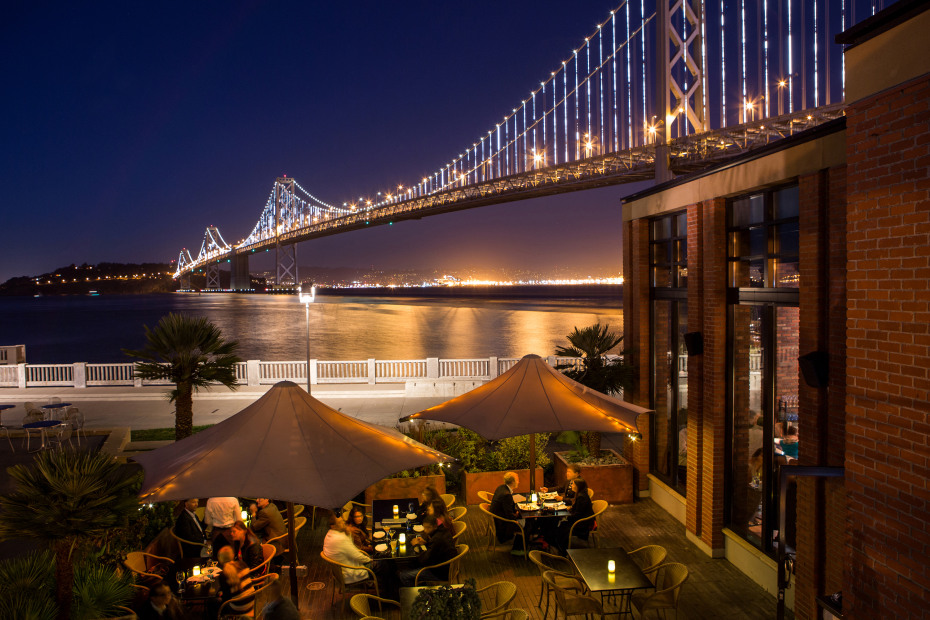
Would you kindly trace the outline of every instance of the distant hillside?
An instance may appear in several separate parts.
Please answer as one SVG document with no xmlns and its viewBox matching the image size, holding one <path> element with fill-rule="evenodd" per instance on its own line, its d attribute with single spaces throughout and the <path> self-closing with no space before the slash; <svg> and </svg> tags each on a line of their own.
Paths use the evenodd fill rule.
<svg viewBox="0 0 930 620">
<path fill-rule="evenodd" d="M 60 295 L 91 294 L 95 291 L 99 294 L 139 294 L 169 292 L 177 290 L 177 283 L 172 279 L 173 267 L 166 263 L 100 263 L 96 265 L 85 264 L 78 266 L 73 264 L 38 276 L 25 276 L 13 278 L 0 285 L 0 295 L 9 296 Z"/>
</svg>

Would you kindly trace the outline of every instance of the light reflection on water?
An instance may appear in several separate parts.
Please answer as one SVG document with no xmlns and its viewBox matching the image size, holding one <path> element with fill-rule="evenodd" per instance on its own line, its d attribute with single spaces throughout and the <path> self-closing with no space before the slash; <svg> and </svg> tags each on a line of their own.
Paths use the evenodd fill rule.
<svg viewBox="0 0 930 620">
<path fill-rule="evenodd" d="M 549 356 L 557 345 L 567 344 L 565 337 L 575 327 L 608 322 L 615 331 L 622 331 L 621 301 L 555 300 L 423 299 L 318 296 L 310 308 L 312 357 L 323 360 L 399 359 L 497 357 L 518 357 L 530 353 Z M 109 362 L 128 361 L 119 349 L 140 347 L 143 343 L 143 323 L 153 326 L 169 310 L 207 316 L 230 338 L 239 339 L 242 358 L 280 361 L 306 359 L 306 330 L 305 307 L 292 296 L 201 294 L 174 295 L 29 298 L 0 298 L 0 345 L 26 343 L 28 363 Z"/>
</svg>

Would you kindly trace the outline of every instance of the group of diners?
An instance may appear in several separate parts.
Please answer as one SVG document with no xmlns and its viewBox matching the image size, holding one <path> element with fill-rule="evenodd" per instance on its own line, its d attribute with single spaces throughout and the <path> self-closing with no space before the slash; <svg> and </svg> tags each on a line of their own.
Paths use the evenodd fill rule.
<svg viewBox="0 0 930 620">
<path fill-rule="evenodd" d="M 280 565 L 283 558 L 282 536 L 287 532 L 284 520 L 278 507 L 267 498 L 258 498 L 249 507 L 251 524 L 247 525 L 242 519 L 242 511 L 238 499 L 233 497 L 217 497 L 207 499 L 202 520 L 198 515 L 199 499 L 193 498 L 184 501 L 173 526 L 173 532 L 180 539 L 181 559 L 214 561 L 221 570 L 216 580 L 216 597 L 204 600 L 205 618 L 215 618 L 220 606 L 229 601 L 233 601 L 225 608 L 232 614 L 250 612 L 254 606 L 254 597 L 249 596 L 255 588 L 252 571 L 265 561 L 261 543 L 267 542 L 275 547 L 276 554 L 270 563 Z M 137 612 L 140 618 L 175 618 L 173 607 L 165 601 L 172 601 L 170 580 L 151 587 L 149 600 L 142 604 Z M 264 617 L 286 619 L 299 617 L 290 600 L 273 587 L 271 591 L 276 615 Z"/>
<path fill-rule="evenodd" d="M 588 485 L 580 475 L 580 468 L 574 464 L 569 464 L 566 471 L 566 482 L 555 488 L 539 487 L 542 493 L 556 492 L 556 501 L 564 503 L 568 510 L 567 514 L 558 519 L 535 519 L 527 520 L 522 514 L 514 498 L 514 494 L 519 484 L 519 476 L 514 472 L 506 472 L 503 477 L 503 483 L 495 490 L 489 510 L 494 515 L 519 523 L 531 545 L 537 545 L 564 555 L 568 549 L 570 533 L 587 541 L 594 520 L 579 524 L 572 533 L 571 528 L 578 521 L 593 516 L 594 512 Z M 513 553 L 523 553 L 523 541 L 518 540 L 519 531 L 515 524 L 495 519 L 495 532 L 498 542 L 502 544 L 513 540 Z"/>
<path fill-rule="evenodd" d="M 404 586 L 413 586 L 417 575 L 425 567 L 430 567 L 454 559 L 456 552 L 453 536 L 452 520 L 445 503 L 433 487 L 426 487 L 420 496 L 415 522 L 422 526 L 422 531 L 407 543 L 418 550 L 417 555 L 404 558 L 378 557 L 366 514 L 359 506 L 353 505 L 343 517 L 342 510 L 334 510 L 330 517 L 330 526 L 323 542 L 323 555 L 349 568 L 342 568 L 343 581 L 348 585 L 369 579 L 369 573 L 364 567 L 370 568 L 377 578 L 380 592 L 390 598 L 397 598 L 398 588 Z M 420 576 L 420 580 L 443 581 L 448 580 L 448 564 L 431 569 L 427 568 Z"/>
</svg>

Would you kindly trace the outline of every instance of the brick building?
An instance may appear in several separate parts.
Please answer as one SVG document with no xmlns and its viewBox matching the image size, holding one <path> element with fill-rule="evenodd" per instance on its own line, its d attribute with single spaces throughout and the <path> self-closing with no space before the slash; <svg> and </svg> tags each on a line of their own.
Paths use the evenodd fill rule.
<svg viewBox="0 0 930 620">
<path fill-rule="evenodd" d="M 837 42 L 846 45 L 846 117 L 698 174 L 678 178 L 624 200 L 625 341 L 640 372 L 631 399 L 656 411 L 644 438 L 648 444 L 648 475 L 640 476 L 639 487 L 685 524 L 688 538 L 710 555 L 727 558 L 773 593 L 777 593 L 777 540 L 781 534 L 796 559 L 786 602 L 799 618 L 820 618 L 816 596 L 843 591 L 845 617 L 930 617 L 930 285 L 930 36 L 930 4 L 901 1 L 841 35 Z M 787 477 L 785 510 L 778 504 L 782 474 L 829 467 L 843 477 Z"/>
</svg>

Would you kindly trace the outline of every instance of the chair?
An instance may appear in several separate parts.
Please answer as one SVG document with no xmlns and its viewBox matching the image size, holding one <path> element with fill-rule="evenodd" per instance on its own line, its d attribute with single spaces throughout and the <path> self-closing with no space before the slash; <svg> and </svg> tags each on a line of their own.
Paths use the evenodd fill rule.
<svg viewBox="0 0 930 620">
<path fill-rule="evenodd" d="M 436 583 L 447 583 L 449 584 L 458 583 L 459 575 L 459 565 L 463 556 L 467 553 L 469 549 L 468 545 L 462 544 L 456 545 L 456 556 L 444 562 L 434 565 L 421 568 L 417 573 L 415 579 L 414 586 L 420 586 L 420 576 L 424 571 L 448 565 L 449 566 L 448 575 L 448 579 Z"/>
<path fill-rule="evenodd" d="M 567 618 L 574 615 L 585 615 L 592 614 L 604 617 L 605 613 L 601 602 L 590 595 L 581 594 L 583 587 L 580 581 L 575 580 L 571 588 L 564 587 L 565 582 L 557 583 L 556 577 L 560 575 L 552 571 L 546 571 L 543 575 L 543 580 L 555 595 L 557 608 L 556 618 L 560 609 Z"/>
<path fill-rule="evenodd" d="M 677 610 L 681 587 L 688 577 L 688 570 L 685 565 L 678 563 L 665 563 L 656 568 L 660 572 L 655 583 L 657 590 L 653 593 L 638 593 L 633 595 L 632 604 L 643 618 L 648 611 L 656 611 L 657 618 L 659 609 L 663 611 L 670 609 L 675 611 L 677 618 Z"/>
<path fill-rule="evenodd" d="M 342 510 L 342 514 L 343 518 L 347 518 L 349 511 L 354 507 L 359 507 L 368 515 L 371 508 L 371 505 L 353 501 L 349 501 L 343 506 Z"/>
<path fill-rule="evenodd" d="M 480 616 L 481 620 L 499 619 L 504 620 L 528 620 L 528 615 L 526 611 L 522 609 L 505 609 L 489 614 L 483 614 Z"/>
<path fill-rule="evenodd" d="M 529 553 L 529 559 L 537 566 L 541 578 L 545 572 L 553 573 L 553 579 L 566 589 L 570 589 L 579 583 L 575 578 L 575 568 L 573 562 L 566 558 L 532 549 Z M 541 579 L 540 596 L 537 607 L 541 607 L 544 594 L 546 599 L 546 606 L 543 618 L 547 618 L 551 590 L 546 581 Z"/>
<path fill-rule="evenodd" d="M 647 545 L 638 549 L 628 552 L 628 556 L 637 564 L 645 575 L 655 584 L 656 578 L 656 573 L 659 566 L 665 559 L 667 555 L 667 551 L 664 547 L 657 545 Z"/>
<path fill-rule="evenodd" d="M 368 590 L 372 587 L 367 584 L 373 584 L 375 596 L 379 596 L 378 581 L 376 575 L 370 567 L 366 566 L 354 566 L 343 564 L 326 556 L 324 552 L 320 551 L 320 557 L 329 565 L 333 582 L 333 593 L 330 605 L 334 604 L 335 593 L 338 590 L 341 596 L 342 602 L 341 610 L 344 614 L 345 608 L 345 594 L 347 590 L 351 588 Z M 369 575 L 368 579 L 350 584 L 346 584 L 344 580 L 343 568 L 354 570 L 365 570 Z"/>
<path fill-rule="evenodd" d="M 454 504 L 456 499 L 455 495 L 451 494 L 440 494 L 440 498 L 442 499 L 445 504 L 447 509 L 451 508 Z"/>
<path fill-rule="evenodd" d="M 172 559 L 140 551 L 128 552 L 123 564 L 127 568 L 134 574 L 143 580 L 144 584 L 149 585 L 154 585 L 164 580 L 163 576 L 151 571 L 150 565 L 155 566 L 162 563 L 166 563 L 169 567 L 175 563 Z"/>
<path fill-rule="evenodd" d="M 375 601 L 378 603 L 380 612 L 382 604 L 387 604 L 395 606 L 400 610 L 400 602 L 389 599 L 383 598 L 364 593 L 352 595 L 350 602 L 350 607 L 360 618 L 373 617 L 370 602 Z"/>
<path fill-rule="evenodd" d="M 493 492 L 483 491 L 477 491 L 477 494 L 481 500 L 490 504 L 493 500 Z"/>
<path fill-rule="evenodd" d="M 209 544 L 205 542 L 199 542 L 187 540 L 180 537 L 174 532 L 173 528 L 169 528 L 169 532 L 171 536 L 178 544 L 178 557 L 184 557 L 184 551 L 183 544 L 201 547 L 201 552 L 209 546 Z M 202 553 L 200 557 L 204 557 Z"/>
<path fill-rule="evenodd" d="M 254 615 L 254 607 L 255 601 L 259 594 L 269 587 L 272 583 L 278 579 L 279 575 L 275 573 L 271 573 L 261 578 L 261 585 L 259 585 L 259 580 L 253 579 L 251 591 L 247 590 L 242 594 L 234 597 L 228 600 L 220 606 L 218 613 L 218 620 L 225 617 L 240 618 L 244 616 L 250 617 Z M 238 607 L 241 603 L 246 603 L 246 611 L 240 607 L 235 613 L 230 611 L 230 607 Z M 247 605 L 250 601 L 251 605 Z"/>
<path fill-rule="evenodd" d="M 482 600 L 482 608 L 487 610 L 481 612 L 481 618 L 485 618 L 491 615 L 501 611 L 507 610 L 514 599 L 517 591 L 516 585 L 508 581 L 499 581 L 478 589 L 475 591 L 479 596 L 487 591 L 487 595 L 490 600 L 490 604 L 486 606 Z"/>
<path fill-rule="evenodd" d="M 275 541 L 282 540 L 283 550 L 282 554 L 288 552 L 287 539 L 288 533 L 286 532 L 283 534 L 266 541 L 267 544 L 273 544 Z M 294 519 L 295 523 L 295 541 L 300 530 L 307 522 L 307 517 L 297 517 Z"/>
<path fill-rule="evenodd" d="M 592 502 L 593 514 L 591 516 L 580 519 L 573 523 L 569 531 L 568 542 L 568 548 L 571 548 L 572 539 L 575 534 L 575 529 L 579 524 L 592 522 L 607 509 L 608 505 L 607 501 L 603 500 L 596 500 Z M 589 546 L 597 547 L 595 532 L 592 530 L 587 532 L 587 538 L 578 537 L 588 541 Z"/>
<path fill-rule="evenodd" d="M 588 487 L 587 492 L 589 496 L 589 498 L 593 500 L 593 498 L 594 492 L 592 488 Z"/>
<path fill-rule="evenodd" d="M 301 504 L 294 504 L 294 515 L 295 519 L 301 515 L 305 509 L 305 506 Z M 288 511 L 286 508 L 280 511 L 283 518 L 287 520 Z"/>
<path fill-rule="evenodd" d="M 24 428 L 26 449 L 29 450 L 30 438 L 33 433 L 41 437 L 45 429 L 43 428 L 33 428 L 31 429 L 25 428 L 25 425 L 44 420 L 44 415 L 41 410 L 33 409 L 27 413 L 23 420 L 22 424 Z"/>
<path fill-rule="evenodd" d="M 263 558 L 263 562 L 248 572 L 253 578 L 263 576 L 267 573 L 271 561 L 275 555 L 276 549 L 272 544 L 262 543 Z"/>
<path fill-rule="evenodd" d="M 73 447 L 73 443 L 71 442 L 72 428 L 69 424 L 64 424 L 57 427 L 53 427 L 55 431 L 55 436 L 52 441 L 62 448 L 65 441 L 68 441 L 69 446 Z"/>
<path fill-rule="evenodd" d="M 489 542 L 488 549 L 496 548 L 497 544 L 497 539 L 494 521 L 497 520 L 513 524 L 518 530 L 522 540 L 524 557 L 527 555 L 527 543 L 525 533 L 523 528 L 518 521 L 504 518 L 491 513 L 489 504 L 482 502 L 479 506 L 480 510 L 488 515 L 491 519 L 491 523 L 488 529 Z"/>
<path fill-rule="evenodd" d="M 449 509 L 449 514 L 453 521 L 457 521 L 462 519 L 467 512 L 467 507 L 465 506 L 452 507 L 454 508 Z"/>
<path fill-rule="evenodd" d="M 453 535 L 452 539 L 455 541 L 463 534 L 467 527 L 467 524 L 463 521 L 454 521 L 454 519 L 452 523 L 453 531 Z"/>
<path fill-rule="evenodd" d="M 71 406 L 66 409 L 63 421 L 70 426 L 77 437 L 79 445 L 80 444 L 81 435 L 86 439 L 86 432 L 84 431 L 85 417 L 78 407 Z"/>
</svg>

